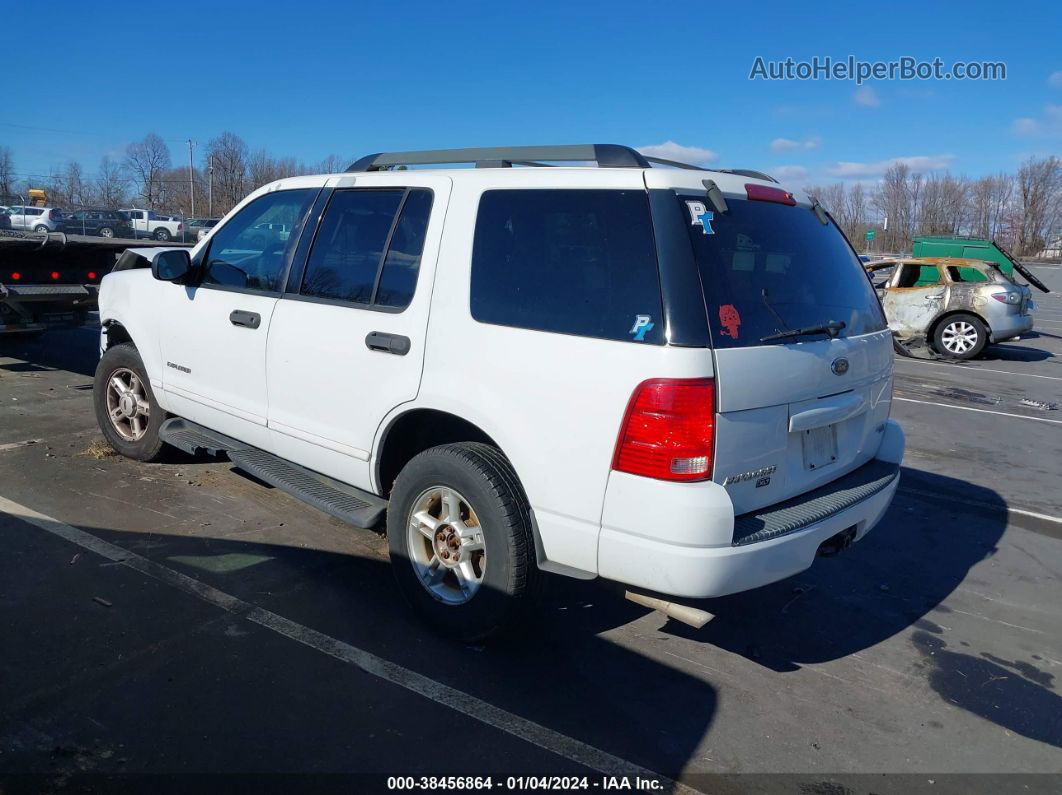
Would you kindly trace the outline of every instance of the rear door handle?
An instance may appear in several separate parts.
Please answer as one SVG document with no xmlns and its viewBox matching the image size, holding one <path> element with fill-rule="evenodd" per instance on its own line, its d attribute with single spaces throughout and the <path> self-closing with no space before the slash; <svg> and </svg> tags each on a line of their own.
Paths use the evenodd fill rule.
<svg viewBox="0 0 1062 795">
<path fill-rule="evenodd" d="M 240 310 L 235 310 L 230 313 L 229 319 L 231 323 L 236 326 L 241 326 L 253 329 L 259 328 L 261 321 L 261 316 L 257 313 Z"/>
<path fill-rule="evenodd" d="M 375 331 L 368 333 L 365 339 L 365 344 L 370 350 L 384 352 L 402 356 L 406 355 L 412 346 L 409 338 L 404 336 Z"/>
</svg>

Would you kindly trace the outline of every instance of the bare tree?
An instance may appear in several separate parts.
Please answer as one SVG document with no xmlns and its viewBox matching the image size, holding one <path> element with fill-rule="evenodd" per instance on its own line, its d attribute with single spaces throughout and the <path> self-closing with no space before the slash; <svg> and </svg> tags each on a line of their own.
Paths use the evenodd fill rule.
<svg viewBox="0 0 1062 795">
<path fill-rule="evenodd" d="M 111 160 L 107 155 L 101 159 L 95 182 L 95 201 L 106 208 L 118 209 L 125 204 L 128 182 L 120 165 Z"/>
<path fill-rule="evenodd" d="M 163 172 L 169 169 L 171 165 L 170 152 L 165 142 L 155 133 L 149 133 L 143 140 L 129 144 L 126 150 L 126 165 L 148 209 L 155 209 L 162 206 L 165 196 L 166 184 L 162 178 Z"/>
<path fill-rule="evenodd" d="M 12 153 L 9 147 L 5 146 L 0 146 L 0 202 L 6 202 L 11 200 L 15 191 L 15 184 L 14 165 Z"/>
<path fill-rule="evenodd" d="M 343 172 L 352 161 L 341 157 L 333 153 L 327 156 L 316 164 L 312 164 L 309 169 L 309 173 L 329 174 Z"/>
<path fill-rule="evenodd" d="M 226 131 L 208 142 L 206 153 L 213 166 L 214 208 L 216 213 L 223 214 L 237 204 L 248 193 L 248 150 L 245 142 L 234 133 Z"/>
<path fill-rule="evenodd" d="M 52 174 L 48 181 L 49 202 L 62 207 L 73 208 L 81 207 L 89 203 L 90 197 L 91 184 L 85 181 L 81 165 L 75 161 L 68 161 L 59 172 Z"/>
<path fill-rule="evenodd" d="M 1021 215 L 1020 225 L 1017 231 L 1016 247 L 1018 255 L 1031 255 L 1044 248 L 1053 224 L 1057 223 L 1059 211 L 1059 192 L 1062 187 L 1062 162 L 1055 156 L 1040 158 L 1031 157 L 1022 164 L 1017 177 L 1018 199 Z"/>
</svg>

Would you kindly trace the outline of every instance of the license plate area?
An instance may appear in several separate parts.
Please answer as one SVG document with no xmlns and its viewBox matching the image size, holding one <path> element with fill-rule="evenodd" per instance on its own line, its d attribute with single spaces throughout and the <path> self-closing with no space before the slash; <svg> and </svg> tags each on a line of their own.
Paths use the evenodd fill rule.
<svg viewBox="0 0 1062 795">
<path fill-rule="evenodd" d="M 836 425 L 832 424 L 827 426 L 805 430 L 801 432 L 804 467 L 808 470 L 816 470 L 835 462 L 837 458 L 837 440 Z"/>
</svg>

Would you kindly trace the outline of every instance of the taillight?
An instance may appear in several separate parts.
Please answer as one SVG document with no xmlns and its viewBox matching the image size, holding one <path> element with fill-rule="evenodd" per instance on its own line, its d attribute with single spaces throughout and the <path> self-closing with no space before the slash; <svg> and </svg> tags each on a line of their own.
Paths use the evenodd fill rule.
<svg viewBox="0 0 1062 795">
<path fill-rule="evenodd" d="M 1009 304 L 1020 304 L 1022 299 L 1021 293 L 1015 292 L 999 292 L 991 294 L 991 297 L 1002 303 Z"/>
<path fill-rule="evenodd" d="M 19 281 L 21 278 L 21 274 L 18 272 L 12 272 L 11 277 L 12 281 Z"/>
<path fill-rule="evenodd" d="M 745 186 L 748 199 L 778 203 L 793 206 L 797 205 L 793 194 L 780 188 L 748 183 Z"/>
<path fill-rule="evenodd" d="M 50 276 L 53 281 L 58 281 L 60 277 L 60 273 L 54 271 L 52 272 L 51 272 Z"/>
<path fill-rule="evenodd" d="M 179 223 L 177 225 L 177 230 L 178 232 L 182 230 L 183 226 L 183 224 Z"/>
<path fill-rule="evenodd" d="M 612 465 L 615 470 L 631 474 L 671 481 L 699 481 L 708 479 L 712 476 L 715 408 L 715 388 L 713 379 L 652 379 L 642 383 L 635 389 L 628 406 L 620 432 Z"/>
<path fill-rule="evenodd" d="M 94 272 L 90 271 L 87 275 L 89 281 L 95 281 L 97 277 L 97 276 L 96 272 Z"/>
</svg>

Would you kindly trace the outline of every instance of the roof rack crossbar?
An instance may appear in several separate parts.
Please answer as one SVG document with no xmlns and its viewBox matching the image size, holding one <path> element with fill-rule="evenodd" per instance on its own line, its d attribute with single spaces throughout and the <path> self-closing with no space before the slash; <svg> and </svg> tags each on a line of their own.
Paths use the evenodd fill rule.
<svg viewBox="0 0 1062 795">
<path fill-rule="evenodd" d="M 346 172 L 378 171 L 401 165 L 429 165 L 479 163 L 495 165 L 528 164 L 538 161 L 565 162 L 596 162 L 599 167 L 620 167 L 649 168 L 651 162 L 633 148 L 612 144 L 585 144 L 576 145 L 505 147 L 435 150 L 388 153 L 378 153 L 361 158 L 347 168 Z"/>
<path fill-rule="evenodd" d="M 694 170 L 707 170 L 702 167 L 682 162 L 670 160 L 662 158 L 644 156 L 647 161 L 651 164 L 663 165 L 681 169 Z"/>
</svg>

